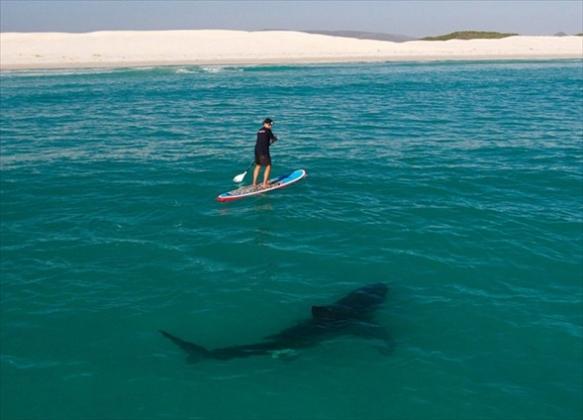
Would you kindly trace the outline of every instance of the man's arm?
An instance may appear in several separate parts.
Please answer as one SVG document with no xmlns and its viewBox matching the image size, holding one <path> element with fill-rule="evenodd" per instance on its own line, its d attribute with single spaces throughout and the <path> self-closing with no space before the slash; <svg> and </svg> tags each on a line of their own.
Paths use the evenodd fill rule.
<svg viewBox="0 0 583 420">
<path fill-rule="evenodd" d="M 271 144 L 272 144 L 279 139 L 273 134 L 274 133 L 270 130 L 269 129 L 270 143 Z"/>
</svg>

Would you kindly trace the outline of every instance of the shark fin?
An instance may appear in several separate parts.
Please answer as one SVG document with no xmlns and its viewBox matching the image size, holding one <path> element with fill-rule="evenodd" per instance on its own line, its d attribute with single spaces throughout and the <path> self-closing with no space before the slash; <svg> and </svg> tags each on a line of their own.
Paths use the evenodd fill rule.
<svg viewBox="0 0 583 420">
<path fill-rule="evenodd" d="M 210 356 L 210 352 L 202 346 L 186 341 L 167 332 L 162 330 L 158 331 L 164 336 L 173 342 L 179 347 L 185 351 L 189 356 L 189 361 L 197 361 L 203 358 Z"/>
</svg>

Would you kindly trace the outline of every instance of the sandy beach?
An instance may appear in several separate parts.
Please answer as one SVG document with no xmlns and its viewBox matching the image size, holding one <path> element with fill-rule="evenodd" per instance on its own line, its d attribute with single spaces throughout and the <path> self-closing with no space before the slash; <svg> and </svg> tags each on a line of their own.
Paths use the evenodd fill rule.
<svg viewBox="0 0 583 420">
<path fill-rule="evenodd" d="M 0 33 L 0 70 L 102 67 L 123 67 L 161 65 L 183 65 L 303 63 L 363 61 L 418 60 L 530 59 L 583 58 L 583 38 L 575 36 L 556 37 L 552 36 L 517 36 L 501 39 L 391 42 L 348 38 L 289 31 L 263 31 L 255 32 L 224 30 L 190 30 L 186 31 L 110 31 L 74 34 L 70 33 Z"/>
</svg>

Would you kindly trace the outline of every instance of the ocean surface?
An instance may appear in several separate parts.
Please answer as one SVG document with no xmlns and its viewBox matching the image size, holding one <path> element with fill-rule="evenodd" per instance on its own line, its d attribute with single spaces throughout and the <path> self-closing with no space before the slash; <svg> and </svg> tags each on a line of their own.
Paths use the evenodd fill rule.
<svg viewBox="0 0 583 420">
<path fill-rule="evenodd" d="M 4 72 L 0 75 L 1 217 L 0 415 L 1 419 L 214 419 L 218 420 L 389 419 L 583 419 L 583 63 L 579 60 L 559 61 L 448 62 L 226 67 L 179 67 L 102 70 Z M 285 358 L 271 356 L 188 363 L 183 351 L 158 333 L 161 328 L 207 348 L 253 343 L 311 316 L 310 306 L 332 302 L 354 289 L 378 281 L 389 285 L 388 298 L 374 318 L 392 334 L 395 345 L 392 354 L 382 354 L 372 341 L 345 335 Z M 228 204 L 216 203 L 217 194 L 236 188 L 231 179 L 252 161 L 255 135 L 264 117 L 272 117 L 278 141 L 272 147 L 274 177 L 304 167 L 310 176 L 288 189 Z"/>
</svg>

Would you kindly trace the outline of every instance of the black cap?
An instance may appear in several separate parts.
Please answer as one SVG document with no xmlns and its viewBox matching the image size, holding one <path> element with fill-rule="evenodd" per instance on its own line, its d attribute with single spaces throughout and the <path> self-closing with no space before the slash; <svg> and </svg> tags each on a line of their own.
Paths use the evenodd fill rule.
<svg viewBox="0 0 583 420">
<path fill-rule="evenodd" d="M 267 118 L 262 122 L 265 124 L 270 124 L 274 121 L 272 119 L 268 118 Z"/>
</svg>

